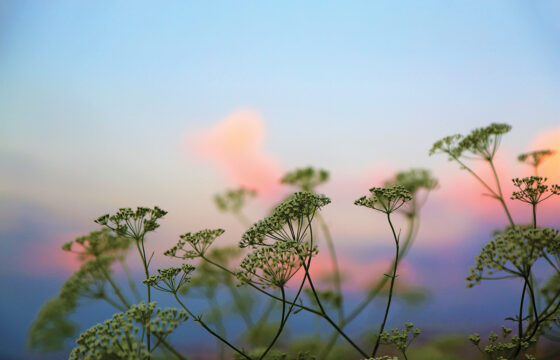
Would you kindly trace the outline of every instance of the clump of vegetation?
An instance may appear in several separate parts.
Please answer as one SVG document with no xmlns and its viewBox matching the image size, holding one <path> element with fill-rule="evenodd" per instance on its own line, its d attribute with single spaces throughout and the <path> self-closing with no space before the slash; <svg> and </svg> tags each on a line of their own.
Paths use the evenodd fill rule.
<svg viewBox="0 0 560 360">
<path fill-rule="evenodd" d="M 233 214 L 246 229 L 236 247 L 215 245 L 225 229 L 206 229 L 180 234 L 175 245 L 163 253 L 170 259 L 181 263 L 154 271 L 149 267 L 154 254 L 145 247 L 148 236 L 157 229 L 167 212 L 157 207 L 122 208 L 112 215 L 106 214 L 94 220 L 102 229 L 63 245 L 63 250 L 73 253 L 83 264 L 63 285 L 58 295 L 43 305 L 29 332 L 29 347 L 43 351 L 63 349 L 67 339 L 76 337 L 79 325 L 69 319 L 85 300 L 105 301 L 118 312 L 109 319 L 82 332 L 70 354 L 70 359 L 153 359 L 163 356 L 186 360 L 188 350 L 178 350 L 167 339 L 183 323 L 195 323 L 219 344 L 216 358 L 255 359 L 352 359 L 389 360 L 413 358 L 410 346 L 421 333 L 411 322 L 390 331 L 386 330 L 393 301 L 407 291 L 397 292 L 397 284 L 406 287 L 398 278 L 399 265 L 410 249 L 418 232 L 421 207 L 439 183 L 427 169 L 413 169 L 397 173 L 380 187 L 371 187 L 368 194 L 356 200 L 355 204 L 372 210 L 387 219 L 387 233 L 391 236 L 395 251 L 390 267 L 366 292 L 362 300 L 353 308 L 346 306 L 342 286 L 344 277 L 337 260 L 335 242 L 320 212 L 332 201 L 316 190 L 330 178 L 326 170 L 307 167 L 288 172 L 281 180 L 284 184 L 295 187 L 297 191 L 274 207 L 268 216 L 252 223 L 242 210 L 257 193 L 247 189 L 228 190 L 214 199 L 219 210 Z M 537 214 L 541 203 L 560 194 L 560 187 L 538 176 L 538 167 L 552 152 L 542 150 L 520 155 L 519 160 L 533 166 L 535 175 L 513 180 L 514 190 L 509 199 L 529 205 L 533 222 L 525 224 L 515 222 L 507 205 L 494 162 L 502 137 L 512 128 L 506 124 L 492 124 L 465 135 L 448 136 L 435 143 L 429 154 L 443 153 L 481 183 L 487 195 L 497 200 L 503 209 L 509 224 L 504 230 L 497 231 L 476 257 L 467 279 L 467 287 L 473 287 L 482 281 L 516 278 L 522 283 L 519 309 L 505 321 L 514 322 L 513 330 L 503 325 L 501 337 L 491 332 L 485 345 L 477 333 L 469 338 L 484 357 L 491 359 L 534 359 L 539 339 L 545 336 L 554 340 L 557 335 L 560 310 L 560 235 L 558 229 L 539 226 Z M 292 343 L 282 343 L 292 318 L 301 311 L 326 323 L 331 332 Z M 373 339 L 349 333 L 346 326 L 361 315 L 373 300 L 385 296 L 385 305 L 378 310 L 382 322 L 371 326 Z M 321 245 L 325 241 L 331 263 L 331 283 L 318 283 L 309 271 Z M 127 268 L 125 255 L 134 248 L 144 271 L 142 296 Z M 245 325 L 243 334 L 235 336 L 228 334 L 224 321 L 227 316 L 239 316 Z M 485 179 L 470 168 L 467 162 L 474 159 L 487 162 L 493 179 Z M 176 303 L 177 308 L 160 309 L 152 299 L 153 291 L 159 291 Z M 548 266 L 549 279 L 539 288 L 535 274 L 535 265 L 538 261 Z M 207 300 L 208 308 L 202 315 L 194 312 L 190 296 L 201 295 Z M 127 276 L 128 292 L 114 278 L 114 269 L 119 264 Z M 440 354 L 446 342 L 437 347 L 425 347 L 423 354 Z M 405 225 L 404 231 L 394 223 L 397 215 Z"/>
</svg>

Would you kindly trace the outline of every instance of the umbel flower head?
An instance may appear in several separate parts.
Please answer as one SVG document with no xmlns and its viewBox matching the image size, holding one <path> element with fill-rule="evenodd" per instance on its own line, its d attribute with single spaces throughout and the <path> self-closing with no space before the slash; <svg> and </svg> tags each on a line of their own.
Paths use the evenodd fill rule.
<svg viewBox="0 0 560 360">
<path fill-rule="evenodd" d="M 140 239 L 148 232 L 153 231 L 159 227 L 158 220 L 168 213 L 156 206 L 154 208 L 138 207 L 135 212 L 130 208 L 122 208 L 114 215 L 105 214 L 96 219 L 95 222 L 108 228 L 114 231 L 119 235 L 123 236 L 127 236 L 134 239 Z"/>
<path fill-rule="evenodd" d="M 519 190 L 513 192 L 511 199 L 516 200 L 535 205 L 545 200 L 554 195 L 560 195 L 560 185 L 555 185 L 549 186 L 545 184 L 547 178 L 536 176 L 521 178 L 513 178 L 513 183 Z"/>
<path fill-rule="evenodd" d="M 518 161 L 526 163 L 536 168 L 538 168 L 538 167 L 544 159 L 554 154 L 554 151 L 550 150 L 537 150 L 539 151 L 534 151 L 526 153 L 523 153 L 518 156 Z"/>
<path fill-rule="evenodd" d="M 412 195 L 403 185 L 396 185 L 391 187 L 386 188 L 374 187 L 369 190 L 371 194 L 370 197 L 363 196 L 354 202 L 355 205 L 363 206 L 389 214 L 397 210 L 408 201 L 412 200 Z"/>
<path fill-rule="evenodd" d="M 490 358 L 494 359 L 512 359 L 518 348 L 525 351 L 533 344 L 537 341 L 534 337 L 531 340 L 521 339 L 516 335 L 512 336 L 511 339 L 507 339 L 512 334 L 512 330 L 502 325 L 501 336 L 501 340 L 495 332 L 491 331 L 488 337 L 488 344 L 483 349 L 479 346 L 481 339 L 480 335 L 476 333 L 470 336 L 469 337 L 470 342 L 477 347 Z M 536 359 L 531 355 L 527 354 L 525 358 L 528 359 Z"/>
<path fill-rule="evenodd" d="M 491 125 L 473 130 L 469 135 L 465 136 L 459 134 L 445 137 L 434 144 L 429 153 L 431 155 L 439 152 L 448 154 L 450 160 L 458 159 L 466 153 L 470 153 L 476 157 L 488 160 L 492 160 L 500 143 L 502 135 L 510 131 L 512 126 L 505 124 L 491 123 Z"/>
<path fill-rule="evenodd" d="M 413 322 L 408 322 L 403 329 L 397 329 L 399 328 L 392 329 L 390 333 L 386 331 L 381 334 L 381 338 L 380 340 L 381 344 L 392 345 L 400 351 L 405 352 L 414 339 L 416 339 L 420 334 L 420 330 L 417 328 L 413 329 L 414 327 Z"/>
<path fill-rule="evenodd" d="M 252 225 L 242 236 L 240 243 L 240 247 L 260 245 L 271 245 L 264 242 L 268 239 L 275 241 L 280 241 L 303 242 L 310 228 L 312 220 L 317 210 L 330 203 L 330 199 L 324 195 L 307 192 L 297 192 L 281 203 L 275 208 L 269 216 Z"/>
<path fill-rule="evenodd" d="M 242 188 L 238 188 L 240 189 L 228 190 L 222 194 L 216 194 L 214 198 L 216 204 L 219 210 L 224 212 L 239 213 L 248 198 L 256 197 L 256 192 L 253 190 Z"/>
<path fill-rule="evenodd" d="M 73 360 L 135 359 L 149 359 L 150 353 L 140 337 L 142 327 L 149 329 L 151 333 L 163 339 L 177 328 L 180 324 L 187 320 L 187 314 L 182 310 L 171 308 L 161 309 L 156 307 L 156 302 L 146 305 L 142 302 L 137 305 L 133 305 L 126 313 L 116 313 L 112 318 L 94 326 L 82 333 L 76 342 L 78 346 L 73 349 L 68 359 Z"/>
<path fill-rule="evenodd" d="M 414 168 L 406 171 L 402 171 L 397 173 L 394 177 L 384 182 L 384 187 L 390 187 L 396 185 L 403 186 L 413 197 L 419 190 L 431 190 L 435 189 L 438 185 L 437 179 L 433 177 L 430 170 L 418 168 Z"/>
<path fill-rule="evenodd" d="M 277 241 L 273 245 L 258 248 L 254 250 L 244 258 L 240 265 L 241 269 L 238 273 L 238 278 L 243 282 L 251 282 L 266 287 L 274 286 L 277 287 L 283 287 L 301 267 L 304 261 L 317 252 L 317 247 L 310 248 L 309 245 L 293 241 Z"/>
<path fill-rule="evenodd" d="M 163 255 L 185 259 L 192 259 L 200 256 L 204 256 L 206 252 L 216 238 L 223 234 L 226 231 L 222 229 L 206 229 L 193 233 L 187 233 L 180 236 L 180 239 L 174 247 L 166 251 Z M 185 245 L 189 245 L 191 249 L 185 249 Z"/>
<path fill-rule="evenodd" d="M 556 229 L 543 227 L 539 228 L 517 226 L 515 227 L 508 227 L 504 232 L 499 233 L 482 248 L 480 254 L 475 257 L 475 266 L 470 268 L 470 274 L 466 279 L 468 282 L 467 287 L 472 287 L 479 282 L 486 276 L 490 276 L 499 271 L 503 271 L 511 275 L 526 276 L 525 270 L 528 266 L 532 266 L 538 259 L 544 256 L 545 251 L 553 253 L 555 248 L 560 241 L 560 232 Z"/>
<path fill-rule="evenodd" d="M 87 235 L 79 237 L 72 241 L 63 244 L 62 250 L 77 254 L 80 260 L 86 260 L 93 257 L 106 256 L 123 256 L 125 251 L 128 249 L 131 243 L 131 238 L 120 236 L 116 236 L 110 229 L 105 228 L 97 231 L 94 231 Z"/>
<path fill-rule="evenodd" d="M 307 167 L 303 168 L 299 168 L 285 174 L 281 181 L 283 184 L 287 184 L 299 187 L 302 191 L 311 192 L 315 192 L 315 188 L 325 182 L 329 180 L 329 171 L 322 169 L 317 169 L 317 170 L 312 167 Z"/>
<path fill-rule="evenodd" d="M 164 292 L 175 293 L 190 280 L 190 275 L 195 268 L 192 265 L 184 264 L 180 267 L 173 267 L 157 270 L 158 274 L 151 276 L 147 279 L 143 280 L 143 283 Z"/>
</svg>

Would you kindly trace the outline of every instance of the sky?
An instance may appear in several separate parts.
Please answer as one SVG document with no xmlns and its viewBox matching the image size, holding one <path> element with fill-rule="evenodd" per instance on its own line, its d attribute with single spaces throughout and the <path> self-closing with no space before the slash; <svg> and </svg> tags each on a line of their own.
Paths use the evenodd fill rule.
<svg viewBox="0 0 560 360">
<path fill-rule="evenodd" d="M 446 281 L 461 290 L 469 262 L 490 231 L 506 223 L 498 205 L 481 196 L 482 188 L 443 156 L 428 156 L 429 147 L 439 138 L 496 122 L 512 124 L 512 131 L 504 138 L 497 160 L 507 192 L 512 190 L 507 178 L 524 175 L 531 169 L 514 161 L 518 153 L 547 147 L 560 150 L 560 10 L 557 1 L 507 1 L 345 2 L 320 1 L 271 3 L 237 2 L 73 2 L 5 1 L 0 4 L 0 272 L 0 280 L 7 284 L 18 279 L 48 285 L 33 304 L 19 305 L 19 313 L 26 314 L 15 335 L 21 348 L 26 329 L 41 302 L 57 293 L 57 288 L 78 264 L 59 250 L 60 244 L 97 228 L 92 219 L 123 206 L 158 205 L 170 212 L 158 232 L 154 250 L 165 250 L 183 233 L 209 227 L 225 227 L 224 243 L 235 244 L 243 230 L 232 218 L 217 211 L 211 199 L 215 193 L 242 185 L 258 189 L 260 195 L 246 210 L 253 221 L 263 216 L 269 207 L 292 190 L 277 183 L 283 172 L 310 164 L 331 171 L 331 181 L 319 189 L 334 200 L 324 212 L 344 264 L 355 264 L 360 254 L 387 246 L 387 228 L 382 220 L 352 205 L 353 200 L 397 171 L 413 167 L 431 168 L 441 185 L 425 206 L 417 243 L 418 257 L 406 265 L 417 280 L 442 272 L 428 268 L 427 263 L 449 265 L 449 257 L 460 258 L 465 267 L 448 273 Z M 543 165 L 543 174 L 560 183 L 560 159 L 559 154 Z M 4 301 L 0 319 L 9 319 L 6 309 L 33 292 L 26 286 Z M 543 223 L 558 226 L 559 200 L 542 209 Z M 376 268 L 375 262 L 364 258 L 354 271 Z M 515 217 L 529 219 L 525 208 L 512 204 Z M 0 320 L 0 332 L 5 334 L 9 322 Z"/>
</svg>

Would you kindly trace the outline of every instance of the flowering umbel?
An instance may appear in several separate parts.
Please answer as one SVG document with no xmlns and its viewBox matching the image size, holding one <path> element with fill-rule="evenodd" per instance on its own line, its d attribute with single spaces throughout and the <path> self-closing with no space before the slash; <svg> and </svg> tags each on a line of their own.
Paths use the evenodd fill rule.
<svg viewBox="0 0 560 360">
<path fill-rule="evenodd" d="M 279 241 L 289 241 L 302 242 L 309 231 L 315 212 L 331 202 L 329 198 L 324 195 L 307 192 L 296 192 L 286 200 L 278 205 L 269 216 L 253 224 L 242 236 L 240 243 L 240 247 L 260 245 L 267 245 L 266 240 Z"/>
<path fill-rule="evenodd" d="M 374 187 L 369 190 L 371 194 L 369 197 L 363 196 L 355 201 L 353 204 L 366 207 L 389 214 L 397 210 L 408 201 L 412 200 L 412 195 L 403 185 L 396 185 L 391 187 L 386 188 Z"/>
<path fill-rule="evenodd" d="M 474 129 L 469 135 L 465 136 L 459 134 L 445 137 L 434 144 L 429 153 L 431 155 L 438 152 L 445 153 L 449 155 L 450 160 L 457 159 L 466 153 L 488 160 L 492 160 L 500 143 L 502 135 L 510 131 L 512 126 L 506 124 L 493 123 L 486 127 Z"/>
</svg>

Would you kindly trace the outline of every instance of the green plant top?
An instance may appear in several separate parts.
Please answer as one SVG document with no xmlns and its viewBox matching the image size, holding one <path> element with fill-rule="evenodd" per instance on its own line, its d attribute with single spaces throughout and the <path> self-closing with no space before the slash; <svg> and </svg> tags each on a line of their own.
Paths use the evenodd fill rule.
<svg viewBox="0 0 560 360">
<path fill-rule="evenodd" d="M 315 192 L 315 188 L 320 185 L 328 181 L 330 176 L 328 171 L 323 169 L 316 169 L 312 167 L 306 167 L 304 168 L 299 168 L 285 174 L 285 176 L 281 179 L 281 183 L 296 186 L 307 192 Z"/>
<path fill-rule="evenodd" d="M 329 198 L 324 195 L 307 192 L 296 192 L 286 200 L 273 209 L 271 215 L 253 224 L 242 236 L 240 243 L 240 247 L 260 245 L 271 245 L 264 242 L 267 238 L 276 241 L 289 241 L 302 242 L 309 228 L 309 224 L 314 216 L 315 212 L 331 202 Z"/>
<path fill-rule="evenodd" d="M 355 201 L 355 205 L 367 207 L 375 210 L 389 214 L 397 210 L 408 201 L 412 200 L 412 195 L 403 185 L 396 185 L 391 187 L 386 188 L 374 187 L 368 190 L 371 192 L 370 197 L 363 196 Z"/>
<path fill-rule="evenodd" d="M 448 154 L 450 159 L 458 159 L 466 153 L 488 160 L 492 160 L 496 152 L 501 139 L 501 136 L 511 130 L 511 126 L 507 124 L 493 123 L 486 127 L 474 129 L 469 135 L 465 136 L 459 134 L 445 137 L 434 144 L 429 153 L 431 155 L 435 153 L 440 152 Z"/>
</svg>

